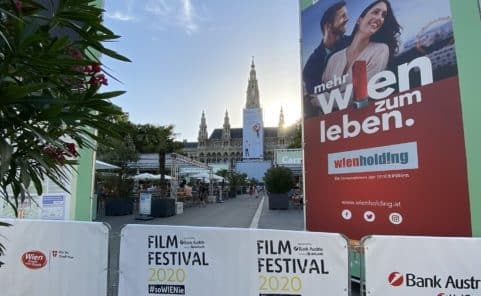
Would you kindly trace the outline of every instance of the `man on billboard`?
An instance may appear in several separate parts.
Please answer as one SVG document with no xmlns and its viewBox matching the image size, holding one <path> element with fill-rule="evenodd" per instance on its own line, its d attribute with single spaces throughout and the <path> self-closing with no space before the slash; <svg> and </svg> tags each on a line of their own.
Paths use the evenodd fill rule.
<svg viewBox="0 0 481 296">
<path fill-rule="evenodd" d="M 348 45 L 348 37 L 344 35 L 348 18 L 346 5 L 345 1 L 339 1 L 328 8 L 323 15 L 320 22 L 321 31 L 323 36 L 320 44 L 309 57 L 303 71 L 303 75 L 305 91 L 305 103 L 304 101 L 306 117 L 307 116 L 317 115 L 317 108 L 312 108 L 311 98 L 309 95 L 314 93 L 314 87 L 320 84 L 323 73 L 329 56 L 334 53 L 344 48 Z"/>
</svg>

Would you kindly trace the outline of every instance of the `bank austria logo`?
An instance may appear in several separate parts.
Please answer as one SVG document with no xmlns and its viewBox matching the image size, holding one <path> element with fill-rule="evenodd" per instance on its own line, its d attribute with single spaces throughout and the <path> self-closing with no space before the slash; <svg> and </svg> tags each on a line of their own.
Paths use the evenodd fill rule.
<svg viewBox="0 0 481 296">
<path fill-rule="evenodd" d="M 22 262 L 24 266 L 30 269 L 39 269 L 44 267 L 47 263 L 47 258 L 45 254 L 40 251 L 36 250 L 32 250 L 34 251 L 29 251 L 23 254 L 21 258 Z"/>
<path fill-rule="evenodd" d="M 389 274 L 388 279 L 389 284 L 394 287 L 398 287 L 402 285 L 404 282 L 404 277 L 401 273 L 397 272 L 393 272 Z"/>
<path fill-rule="evenodd" d="M 388 276 L 388 281 L 391 286 L 396 287 L 404 286 L 410 288 L 429 288 L 442 289 L 465 290 L 481 290 L 481 279 L 472 275 L 463 277 L 457 277 L 450 275 L 443 277 L 438 275 L 426 276 L 422 276 L 410 273 L 391 272 Z M 437 294 L 437 296 L 457 296 L 457 294 L 449 293 L 441 293 Z M 468 294 L 460 294 L 459 296 L 470 296 Z"/>
</svg>

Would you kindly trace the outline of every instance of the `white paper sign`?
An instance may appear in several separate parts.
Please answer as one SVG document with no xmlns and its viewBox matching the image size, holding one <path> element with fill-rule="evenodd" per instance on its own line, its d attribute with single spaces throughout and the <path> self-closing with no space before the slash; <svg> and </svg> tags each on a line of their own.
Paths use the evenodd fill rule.
<svg viewBox="0 0 481 296">
<path fill-rule="evenodd" d="M 61 194 L 52 194 L 48 195 L 42 195 L 42 219 L 51 220 L 64 220 L 66 211 L 65 206 L 65 195 Z"/>
<path fill-rule="evenodd" d="M 371 296 L 403 296 L 407 295 L 414 296 L 420 295 L 447 296 L 470 296 L 481 295 L 481 238 L 408 237 L 404 236 L 372 236 L 364 240 L 365 271 L 364 276 L 367 294 Z"/>
<path fill-rule="evenodd" d="M 108 227 L 102 223 L 29 220 L 18 220 L 0 219 L 0 221 L 10 223 L 10 227 L 0 227 L 0 243 L 4 245 L 6 250 L 4 255 L 0 256 L 0 295 L 5 296 L 33 295 L 40 296 L 85 296 L 107 296 L 108 246 Z"/>
<path fill-rule="evenodd" d="M 139 206 L 139 214 L 144 215 L 150 215 L 151 213 L 151 208 L 152 194 L 150 193 L 142 192 L 143 193 L 140 193 L 139 201 L 140 199 Z"/>
<path fill-rule="evenodd" d="M 122 229 L 119 266 L 119 296 L 153 295 L 176 295 L 207 296 L 228 295 L 232 296 L 259 295 L 319 295 L 320 290 L 325 295 L 348 295 L 348 261 L 347 242 L 341 235 L 309 232 L 216 228 L 146 225 L 128 225 Z"/>
</svg>

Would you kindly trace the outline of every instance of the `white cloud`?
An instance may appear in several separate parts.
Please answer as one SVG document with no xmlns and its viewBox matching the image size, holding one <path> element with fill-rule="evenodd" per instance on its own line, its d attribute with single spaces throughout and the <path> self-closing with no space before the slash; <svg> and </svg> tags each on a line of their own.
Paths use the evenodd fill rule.
<svg viewBox="0 0 481 296">
<path fill-rule="evenodd" d="M 145 10 L 149 13 L 157 17 L 156 24 L 159 30 L 169 26 L 174 26 L 182 28 L 187 34 L 192 34 L 199 30 L 199 24 L 200 18 L 197 14 L 191 0 L 171 0 L 167 1 L 163 0 L 149 0 L 145 6 Z"/>
<path fill-rule="evenodd" d="M 123 12 L 117 10 L 117 11 L 110 12 L 106 12 L 105 15 L 106 18 L 113 19 L 119 21 L 124 21 L 128 22 L 129 21 L 134 21 L 136 18 L 134 16 L 127 13 L 123 13 Z"/>
<path fill-rule="evenodd" d="M 192 33 L 196 31 L 197 31 L 198 27 L 195 21 L 195 12 L 193 8 L 192 4 L 190 0 L 182 0 L 183 4 L 183 8 L 180 20 L 181 20 L 181 23 L 185 26 L 187 33 L 191 34 Z"/>
<path fill-rule="evenodd" d="M 166 17 L 170 14 L 172 10 L 167 4 L 164 0 L 149 0 L 146 5 L 145 8 L 146 11 L 156 16 Z"/>
<path fill-rule="evenodd" d="M 119 21 L 128 22 L 132 21 L 136 21 L 137 19 L 133 13 L 133 0 L 115 0 L 120 2 L 120 6 L 123 6 L 121 10 L 118 9 L 111 12 L 110 11 L 106 11 L 105 15 L 107 19 L 108 18 Z"/>
</svg>

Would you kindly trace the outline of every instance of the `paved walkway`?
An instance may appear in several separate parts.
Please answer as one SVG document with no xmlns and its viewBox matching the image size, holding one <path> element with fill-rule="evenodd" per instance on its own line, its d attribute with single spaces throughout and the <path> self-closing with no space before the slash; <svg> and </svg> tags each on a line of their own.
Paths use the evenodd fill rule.
<svg viewBox="0 0 481 296">
<path fill-rule="evenodd" d="M 183 214 L 177 215 L 171 217 L 159 218 L 147 221 L 135 220 L 135 215 L 119 216 L 99 217 L 97 221 L 107 222 L 111 227 L 110 236 L 110 250 L 109 291 L 109 296 L 117 296 L 118 268 L 118 263 L 120 244 L 120 232 L 123 226 L 127 224 L 142 224 L 165 225 L 178 225 L 199 226 L 222 227 L 233 227 L 248 228 L 250 227 L 254 216 L 259 207 L 262 198 L 254 198 L 247 195 L 240 195 L 235 198 L 226 199 L 224 203 L 210 203 L 203 207 L 198 205 L 185 208 Z"/>
<path fill-rule="evenodd" d="M 197 226 L 255 228 L 268 229 L 291 230 L 304 230 L 304 210 L 300 207 L 292 207 L 287 210 L 269 210 L 267 196 L 261 196 L 258 198 L 249 197 L 248 195 L 239 195 L 235 198 L 226 199 L 224 203 L 214 203 L 208 204 L 204 207 L 198 206 L 193 206 L 185 208 L 183 214 L 164 218 L 158 218 L 148 221 L 135 220 L 135 215 L 108 217 L 101 217 L 96 221 L 102 221 L 107 223 L 111 226 L 110 239 L 110 251 L 109 290 L 109 296 L 117 296 L 118 268 L 118 260 L 120 244 L 120 232 L 123 226 L 127 224 L 181 225 Z M 359 295 L 357 291 L 353 291 L 352 295 L 355 296 Z"/>
</svg>

